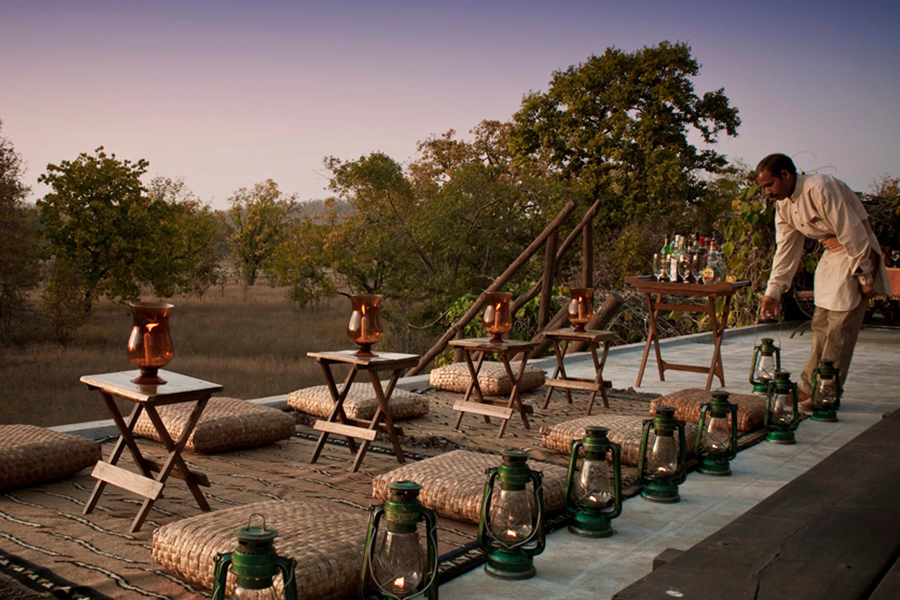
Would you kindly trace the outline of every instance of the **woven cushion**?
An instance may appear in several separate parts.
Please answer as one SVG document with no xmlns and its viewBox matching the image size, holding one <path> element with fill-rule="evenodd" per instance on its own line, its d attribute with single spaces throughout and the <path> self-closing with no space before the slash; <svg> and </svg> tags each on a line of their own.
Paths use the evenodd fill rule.
<svg viewBox="0 0 900 600">
<path fill-rule="evenodd" d="M 676 418 L 689 423 L 698 423 L 702 404 L 709 402 L 712 398 L 711 392 L 703 389 L 686 389 L 664 396 L 656 398 L 651 401 L 651 414 L 655 414 L 655 407 L 660 404 L 676 408 Z M 730 394 L 729 401 L 738 406 L 737 420 L 738 424 L 738 431 L 743 432 L 753 431 L 763 426 L 765 409 L 765 396 L 749 394 Z"/>
<path fill-rule="evenodd" d="M 334 401 L 327 386 L 314 386 L 291 392 L 288 396 L 288 406 L 297 411 L 324 418 L 329 417 L 334 407 Z M 371 383 L 353 383 L 343 404 L 344 411 L 349 418 L 369 420 L 373 417 L 378 407 L 378 401 Z M 389 401 L 389 405 L 393 420 L 401 420 L 419 417 L 428 413 L 429 405 L 427 398 L 423 395 L 394 388 Z M 342 390 L 342 386 L 338 385 L 338 391 Z"/>
<path fill-rule="evenodd" d="M 318 600 L 340 600 L 354 595 L 357 589 L 366 535 L 367 514 L 360 512 L 343 512 L 338 508 L 307 502 L 266 501 L 202 514 L 165 525 L 153 532 L 152 557 L 164 568 L 191 584 L 208 589 L 213 587 L 215 554 L 234 551 L 238 529 L 247 527 L 250 515 L 256 513 L 264 516 L 266 528 L 278 531 L 274 546 L 278 556 L 296 559 L 295 575 L 298 589 L 302 598 L 314 598 Z M 275 587 L 281 590 L 281 577 L 276 577 Z M 254 518 L 253 525 L 259 525 L 259 518 Z M 229 575 L 229 591 L 233 577 Z"/>
<path fill-rule="evenodd" d="M 484 470 L 500 465 L 501 456 L 461 450 L 451 452 L 398 468 L 373 479 L 373 498 L 383 502 L 389 497 L 389 483 L 398 481 L 411 480 L 423 486 L 419 496 L 421 503 L 443 517 L 464 522 L 475 523 L 479 521 L 486 477 Z M 529 461 L 530 468 L 543 472 L 543 489 L 545 510 L 551 512 L 561 509 L 563 505 L 566 469 L 552 464 Z"/>
<path fill-rule="evenodd" d="M 608 428 L 608 438 L 621 446 L 621 464 L 636 466 L 638 462 L 643 425 L 645 418 L 638 416 L 611 414 L 599 414 L 563 422 L 549 427 L 541 427 L 542 444 L 549 449 L 562 454 L 570 454 L 573 440 L 584 438 L 587 426 L 600 426 Z M 696 424 L 687 423 L 685 427 L 686 451 L 688 457 L 693 456 L 697 428 Z"/>
<path fill-rule="evenodd" d="M 77 435 L 67 434 L 36 426 L 19 424 L 15 425 L 0 425 L 0 490 L 6 490 L 66 477 L 96 463 L 101 457 L 101 447 L 99 442 Z"/>
<path fill-rule="evenodd" d="M 466 363 L 461 362 L 432 370 L 430 374 L 430 385 L 438 389 L 461 393 L 465 393 L 471 383 L 471 376 Z M 499 362 L 485 361 L 478 374 L 478 382 L 483 394 L 487 396 L 503 396 L 511 394 L 512 386 L 503 364 Z M 537 388 L 544 384 L 546 377 L 546 372 L 542 369 L 526 365 L 519 392 L 526 392 Z M 510 363 L 514 375 L 518 373 L 519 363 Z"/>
<path fill-rule="evenodd" d="M 292 416 L 283 411 L 233 398 L 217 397 L 209 400 L 197 425 L 188 440 L 185 449 L 197 453 L 211 453 L 270 444 L 276 441 L 292 437 L 295 431 L 295 422 Z M 180 437 L 196 403 L 190 402 L 180 404 L 159 406 L 157 410 L 174 442 Z M 137 435 L 160 441 L 159 435 L 145 411 L 139 418 L 134 430 Z"/>
</svg>

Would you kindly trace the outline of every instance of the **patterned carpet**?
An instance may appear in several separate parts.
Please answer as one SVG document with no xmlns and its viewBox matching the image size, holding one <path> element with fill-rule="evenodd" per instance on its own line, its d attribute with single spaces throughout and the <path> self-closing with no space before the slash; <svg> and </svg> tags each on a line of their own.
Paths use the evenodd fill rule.
<svg viewBox="0 0 900 600">
<path fill-rule="evenodd" d="M 127 533 L 142 499 L 108 485 L 92 515 L 81 515 L 94 483 L 88 468 L 72 478 L 0 494 L 0 552 L 45 570 L 45 574 L 94 590 L 101 596 L 127 600 L 142 598 L 194 600 L 211 596 L 208 590 L 195 589 L 163 570 L 150 556 L 153 530 L 159 526 L 201 513 L 186 487 L 173 478 L 152 510 L 140 533 Z M 203 489 L 213 510 L 272 499 L 309 501 L 320 508 L 323 516 L 336 509 L 366 512 L 370 504 L 372 478 L 399 466 L 388 444 L 377 439 L 357 473 L 348 472 L 352 457 L 341 439 L 327 444 L 317 465 L 308 464 L 316 441 L 309 419 L 299 416 L 296 437 L 271 446 L 212 455 L 185 454 L 188 464 L 211 480 L 211 487 Z M 451 406 L 461 395 L 427 390 L 432 409 L 427 417 L 402 423 L 404 449 L 408 460 L 418 460 L 458 448 L 496 453 L 509 446 L 530 449 L 533 459 L 566 466 L 567 457 L 543 450 L 538 427 L 582 416 L 586 407 L 586 395 L 575 394 L 575 403 L 568 405 L 562 393 L 556 393 L 547 411 L 542 410 L 543 389 L 524 398 L 527 403 L 536 405 L 530 429 L 525 430 L 518 416 L 513 417 L 503 438 L 497 438 L 498 423 L 487 424 L 477 415 L 465 415 L 459 432 L 452 429 L 456 416 Z M 477 527 L 440 518 L 438 532 L 444 580 L 479 564 L 477 553 L 471 550 Z M 609 410 L 595 405 L 594 412 L 605 410 L 646 416 L 651 396 L 629 392 L 613 392 Z M 141 444 L 151 458 L 165 455 L 161 445 L 147 441 Z M 107 440 L 103 450 L 107 455 L 114 440 Z M 10 573 L 0 562 L 0 572 Z"/>
</svg>

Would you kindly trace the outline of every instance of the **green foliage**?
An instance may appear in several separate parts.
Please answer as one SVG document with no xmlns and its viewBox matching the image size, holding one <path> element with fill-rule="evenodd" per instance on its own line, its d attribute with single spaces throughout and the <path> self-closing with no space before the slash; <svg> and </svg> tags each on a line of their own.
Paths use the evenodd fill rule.
<svg viewBox="0 0 900 600">
<path fill-rule="evenodd" d="M 13 323 L 24 319 L 26 312 L 26 293 L 37 285 L 39 277 L 37 247 L 35 238 L 36 222 L 34 211 L 25 206 L 24 200 L 30 189 L 22 182 L 23 168 L 21 158 L 8 139 L 0 135 L 0 340 L 9 339 L 12 334 Z"/>
<path fill-rule="evenodd" d="M 217 243 L 223 226 L 212 209 L 199 201 L 180 179 L 157 177 L 151 181 L 148 193 L 156 226 L 154 232 L 156 240 L 155 249 L 146 266 L 146 278 L 158 296 L 170 297 L 177 292 L 195 293 L 199 296 L 218 280 L 220 255 Z"/>
<path fill-rule="evenodd" d="M 735 108 L 731 107 L 722 89 L 696 96 L 691 78 L 698 76 L 700 67 L 685 44 L 664 42 L 629 54 L 611 47 L 601 56 L 592 56 L 584 63 L 554 73 L 548 92 L 526 95 L 521 109 L 513 116 L 512 149 L 517 158 L 537 161 L 562 178 L 578 182 L 590 197 L 606 199 L 599 217 L 600 228 L 621 228 L 636 218 L 657 217 L 678 214 L 699 200 L 706 185 L 699 175 L 703 172 L 716 173 L 726 165 L 725 157 L 711 150 L 699 150 L 687 141 L 689 130 L 697 132 L 705 143 L 714 143 L 722 131 L 733 137 L 740 122 Z"/>
<path fill-rule="evenodd" d="M 75 160 L 49 165 L 38 181 L 50 185 L 53 190 L 37 203 L 48 258 L 51 262 L 49 283 L 42 297 L 46 317 L 58 340 L 65 343 L 101 295 L 117 301 L 138 299 L 143 288 L 149 287 L 157 297 L 168 297 L 178 292 L 201 293 L 215 280 L 218 258 L 216 243 L 219 226 L 213 211 L 199 202 L 180 180 L 155 178 L 147 191 L 140 180 L 149 166 L 146 160 L 120 160 L 100 147 L 93 156 L 82 152 Z"/>
<path fill-rule="evenodd" d="M 729 179 L 734 195 L 730 209 L 722 214 L 718 222 L 719 240 L 728 265 L 727 273 L 737 279 L 750 281 L 750 286 L 740 291 L 733 297 L 732 320 L 739 325 L 746 325 L 756 322 L 760 300 L 765 292 L 775 248 L 774 206 L 767 202 L 764 192 L 751 178 L 752 172 L 741 178 Z"/>
<path fill-rule="evenodd" d="M 232 254 L 240 266 L 243 281 L 248 285 L 254 285 L 260 272 L 268 269 L 280 246 L 284 241 L 289 228 L 291 213 L 296 204 L 296 195 L 287 196 L 279 190 L 277 184 L 270 179 L 264 182 L 258 183 L 251 189 L 241 188 L 228 201 L 231 206 L 227 213 L 228 239 Z"/>
<path fill-rule="evenodd" d="M 49 255 L 73 271 L 80 281 L 82 301 L 87 309 L 101 294 L 116 299 L 132 299 L 139 296 L 142 279 L 154 249 L 156 216 L 140 180 L 148 166 L 147 160 L 121 161 L 113 154 L 108 155 L 101 146 L 93 156 L 82 152 L 75 161 L 63 161 L 58 165 L 50 164 L 37 181 L 50 186 L 53 190 L 37 203 Z"/>
</svg>

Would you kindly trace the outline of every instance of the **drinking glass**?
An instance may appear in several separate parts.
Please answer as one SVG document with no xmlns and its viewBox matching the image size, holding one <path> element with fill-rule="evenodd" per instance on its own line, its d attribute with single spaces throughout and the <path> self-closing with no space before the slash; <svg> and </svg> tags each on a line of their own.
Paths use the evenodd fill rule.
<svg viewBox="0 0 900 600">
<path fill-rule="evenodd" d="M 693 256 L 691 263 L 691 272 L 696 282 L 703 283 L 703 271 L 706 266 L 706 255 L 698 253 Z"/>
<path fill-rule="evenodd" d="M 692 271 L 692 265 L 693 255 L 685 252 L 679 260 L 678 266 L 677 268 L 680 279 L 684 282 L 688 282 Z"/>
<path fill-rule="evenodd" d="M 668 271 L 669 255 L 662 253 L 654 253 L 652 265 L 654 275 L 658 281 L 663 281 Z"/>
</svg>

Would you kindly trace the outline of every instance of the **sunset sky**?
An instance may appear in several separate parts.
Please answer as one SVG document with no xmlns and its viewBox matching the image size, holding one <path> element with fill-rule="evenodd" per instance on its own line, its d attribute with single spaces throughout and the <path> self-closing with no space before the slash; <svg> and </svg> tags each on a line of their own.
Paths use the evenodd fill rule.
<svg viewBox="0 0 900 600">
<path fill-rule="evenodd" d="M 379 150 L 404 163 L 416 157 L 416 142 L 453 129 L 464 135 L 483 119 L 509 120 L 528 91 L 545 91 L 554 70 L 564 69 L 614 45 L 628 52 L 665 40 L 687 42 L 703 68 L 695 83 L 698 94 L 723 87 L 743 121 L 737 138 L 723 138 L 717 150 L 753 166 L 765 154 L 778 151 L 793 155 L 800 168 L 831 173 L 863 192 L 882 174 L 900 177 L 900 9 L 898 2 L 648 1 L 451 1 L 257 1 L 0 0 L 0 118 L 3 131 L 28 164 L 26 179 L 37 198 L 48 190 L 35 182 L 47 166 L 102 146 L 120 158 L 149 160 L 149 174 L 183 178 L 196 195 L 220 209 L 236 190 L 270 178 L 302 200 L 326 197 L 327 174 L 322 165 L 324 155 L 350 160 Z"/>
</svg>

